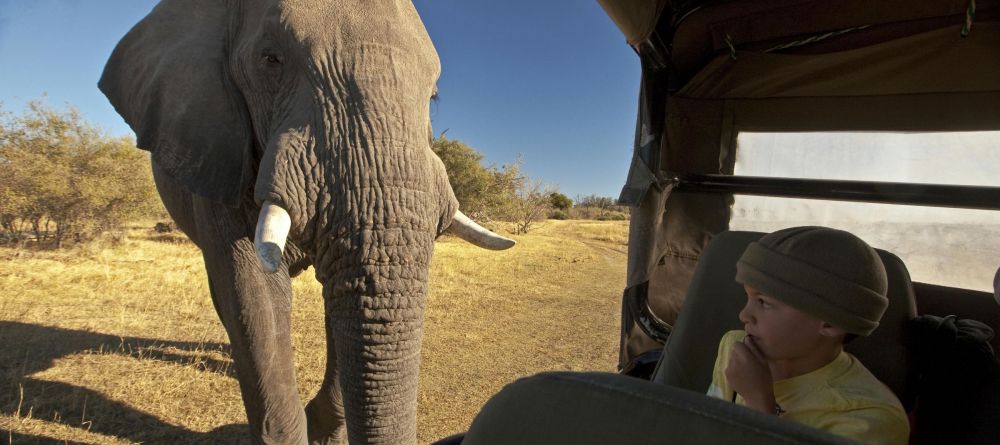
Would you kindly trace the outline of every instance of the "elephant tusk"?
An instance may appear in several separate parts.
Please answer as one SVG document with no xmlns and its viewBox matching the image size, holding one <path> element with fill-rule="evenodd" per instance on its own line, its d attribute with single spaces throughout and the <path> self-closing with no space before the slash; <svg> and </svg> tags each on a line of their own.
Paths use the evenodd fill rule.
<svg viewBox="0 0 1000 445">
<path fill-rule="evenodd" d="M 258 257 L 265 272 L 274 273 L 281 267 L 283 251 L 291 225 L 290 217 L 285 209 L 266 200 L 261 209 L 256 228 L 254 245 Z"/>
<path fill-rule="evenodd" d="M 482 248 L 493 250 L 502 250 L 507 249 L 515 245 L 516 241 L 501 236 L 484 228 L 469 218 L 460 211 L 456 211 L 452 223 L 447 230 L 462 239 Z"/>
</svg>

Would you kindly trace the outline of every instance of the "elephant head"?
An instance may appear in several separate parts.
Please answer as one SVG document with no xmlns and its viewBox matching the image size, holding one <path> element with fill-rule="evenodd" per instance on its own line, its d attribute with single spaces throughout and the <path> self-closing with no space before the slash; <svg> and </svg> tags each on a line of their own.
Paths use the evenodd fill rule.
<svg viewBox="0 0 1000 445">
<path fill-rule="evenodd" d="M 256 232 L 257 251 L 265 272 L 288 273 L 288 255 L 281 254 L 287 239 L 311 261 L 324 288 L 330 341 L 336 342 L 336 357 L 349 437 L 360 442 L 406 443 L 415 441 L 415 406 L 424 303 L 434 239 L 447 229 L 480 246 L 495 249 L 508 248 L 514 243 L 483 229 L 460 213 L 442 163 L 430 149 L 429 105 L 440 69 L 436 52 L 410 0 L 243 0 L 164 0 L 123 38 L 110 58 L 99 86 L 136 133 L 138 146 L 151 152 L 154 166 L 192 197 L 259 216 Z M 251 385 L 240 376 L 245 401 Z"/>
</svg>

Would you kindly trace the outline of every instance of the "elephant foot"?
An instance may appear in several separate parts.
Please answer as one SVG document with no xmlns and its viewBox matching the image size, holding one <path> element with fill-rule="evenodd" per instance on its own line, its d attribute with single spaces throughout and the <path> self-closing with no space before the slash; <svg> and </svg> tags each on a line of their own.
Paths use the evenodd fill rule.
<svg viewBox="0 0 1000 445">
<path fill-rule="evenodd" d="M 318 397 L 308 403 L 305 409 L 306 414 L 308 438 L 310 445 L 339 445 L 346 444 L 346 425 L 344 421 L 343 410 L 339 410 L 328 401 L 324 402 Z"/>
</svg>

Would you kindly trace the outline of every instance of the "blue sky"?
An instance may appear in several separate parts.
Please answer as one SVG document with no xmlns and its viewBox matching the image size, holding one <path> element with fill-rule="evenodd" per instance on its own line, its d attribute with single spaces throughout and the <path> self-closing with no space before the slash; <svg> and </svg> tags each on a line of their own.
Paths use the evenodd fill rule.
<svg viewBox="0 0 1000 445">
<path fill-rule="evenodd" d="M 431 109 L 436 134 L 446 129 L 448 138 L 461 139 L 484 154 L 488 163 L 504 164 L 514 161 L 519 152 L 524 158 L 523 171 L 530 176 L 555 185 L 570 197 L 593 194 L 617 197 L 624 182 L 630 159 L 640 71 L 637 57 L 595 0 L 496 1 L 414 0 L 441 58 L 443 71 L 439 84 L 440 100 Z M 46 104 L 56 107 L 76 106 L 87 120 L 114 135 L 133 134 L 95 87 L 103 66 L 117 41 L 157 3 L 149 0 L 0 0 L 0 100 L 7 111 L 21 113 L 25 102 L 47 94 Z"/>
</svg>

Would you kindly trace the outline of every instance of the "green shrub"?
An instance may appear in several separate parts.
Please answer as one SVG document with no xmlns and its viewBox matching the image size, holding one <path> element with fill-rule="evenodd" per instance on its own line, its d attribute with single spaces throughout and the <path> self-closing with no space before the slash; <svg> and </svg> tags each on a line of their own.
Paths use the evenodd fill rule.
<svg viewBox="0 0 1000 445">
<path fill-rule="evenodd" d="M 613 221 L 628 220 L 629 216 L 627 213 L 619 211 L 608 211 L 603 214 L 596 217 L 597 220 L 604 221 Z"/>
<path fill-rule="evenodd" d="M 569 214 L 566 212 L 562 210 L 553 210 L 548 216 L 549 219 L 558 220 L 563 220 L 570 219 Z"/>
<path fill-rule="evenodd" d="M 150 214 L 161 208 L 152 179 L 148 153 L 137 149 L 130 138 L 108 136 L 84 121 L 76 110 L 56 111 L 48 108 L 38 101 L 32 101 L 22 115 L 13 116 L 0 108 L 0 184 L 0 239 L 22 243 L 30 240 L 60 248 L 66 241 L 77 242 L 88 241 L 105 232 L 120 232 L 125 221 Z"/>
</svg>

